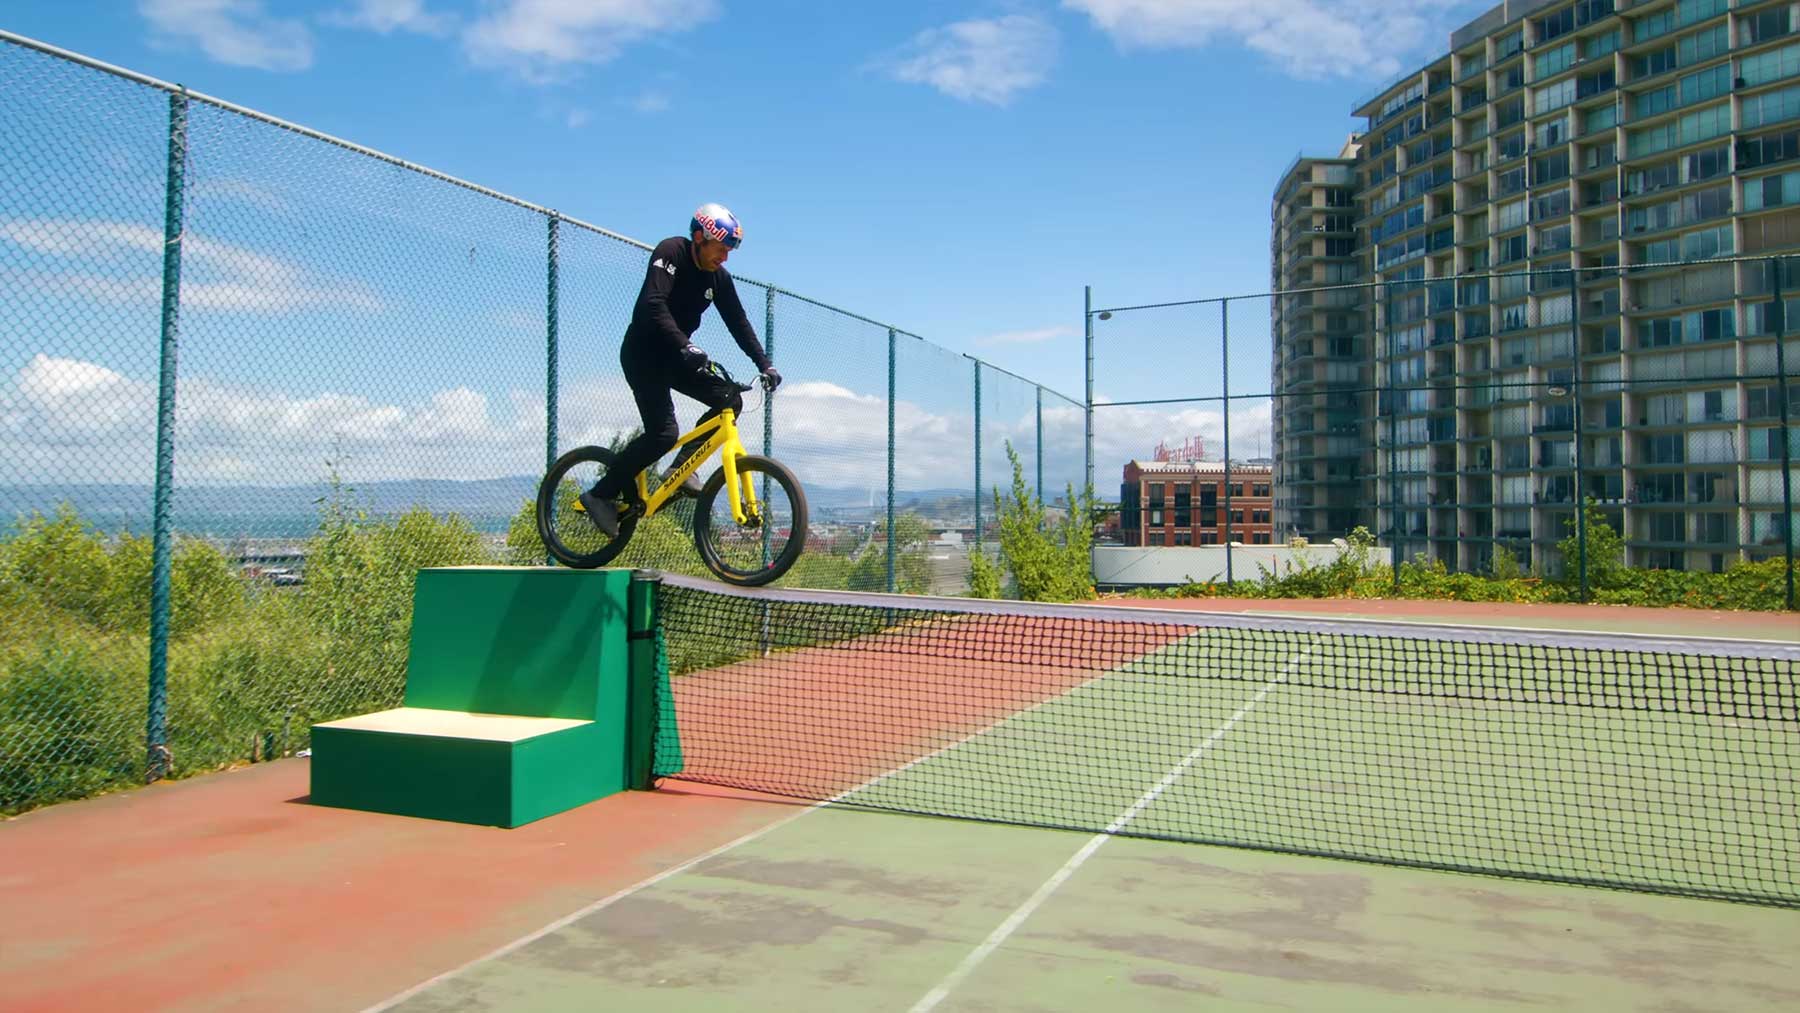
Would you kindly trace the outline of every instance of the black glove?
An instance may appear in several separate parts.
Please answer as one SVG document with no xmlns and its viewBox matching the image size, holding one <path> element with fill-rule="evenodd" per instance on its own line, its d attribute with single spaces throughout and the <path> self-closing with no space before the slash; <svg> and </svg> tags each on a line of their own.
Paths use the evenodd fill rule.
<svg viewBox="0 0 1800 1013">
<path fill-rule="evenodd" d="M 772 363 L 761 370 L 761 382 L 766 390 L 772 392 L 781 384 L 782 377 Z"/>
<path fill-rule="evenodd" d="M 682 348 L 680 355 L 683 367 L 696 371 L 704 370 L 709 362 L 709 358 L 703 349 L 691 343 Z"/>
</svg>

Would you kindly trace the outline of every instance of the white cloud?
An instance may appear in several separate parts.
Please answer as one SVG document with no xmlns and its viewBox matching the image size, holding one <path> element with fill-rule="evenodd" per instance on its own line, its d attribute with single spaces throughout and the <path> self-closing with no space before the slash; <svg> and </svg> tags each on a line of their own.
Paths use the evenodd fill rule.
<svg viewBox="0 0 1800 1013">
<path fill-rule="evenodd" d="M 566 115 L 566 125 L 571 129 L 579 129 L 589 123 L 592 115 L 586 110 L 582 109 L 572 109 Z"/>
<path fill-rule="evenodd" d="M 184 485 L 283 485 L 320 481 L 326 458 L 341 454 L 353 483 L 420 478 L 459 480 L 533 476 L 543 468 L 545 399 L 542 390 L 480 391 L 469 385 L 384 396 L 326 388 L 296 393 L 273 388 L 266 382 L 227 382 L 189 371 L 181 377 L 177 403 L 177 474 Z M 140 373 L 72 356 L 38 353 L 0 385 L 0 482 L 83 474 L 152 475 L 157 393 L 153 363 Z M 814 488 L 866 489 L 878 497 L 887 486 L 887 405 L 885 393 L 860 392 L 840 383 L 794 375 L 782 386 L 774 405 L 774 454 Z M 974 489 L 972 405 L 929 406 L 904 398 L 895 404 L 897 490 Z M 611 372 L 565 377 L 558 398 L 558 445 L 606 444 L 640 426 L 638 415 L 622 376 Z M 1195 420 L 1163 418 L 1139 409 L 1111 409 L 1099 415 L 1098 482 L 1103 489 L 1116 484 L 1117 469 L 1128 457 L 1147 457 L 1156 440 L 1188 433 Z M 1052 499 L 1082 478 L 1083 417 L 1079 407 L 1046 404 L 1043 414 L 1044 480 Z M 1030 407 L 1009 416 L 989 406 L 982 417 L 984 489 L 1010 483 L 1002 447 L 1008 439 L 1019 449 L 1030 482 L 1035 480 L 1036 414 Z M 743 433 L 753 452 L 760 452 L 764 420 L 752 393 Z M 676 397 L 678 418 L 690 427 L 702 410 L 696 403 Z M 1255 420 L 1234 414 L 1234 438 Z"/>
<path fill-rule="evenodd" d="M 1443 45 L 1450 31 L 1488 5 L 1442 0 L 1063 0 L 1063 7 L 1083 13 L 1123 46 L 1151 48 L 1188 48 L 1242 44 L 1276 62 L 1287 73 L 1304 79 L 1386 77 L 1406 69 L 1411 58 Z"/>
<path fill-rule="evenodd" d="M 1021 92 L 1043 83 L 1056 58 L 1059 40 L 1056 29 L 1041 19 L 1026 15 L 1009 15 L 994 19 L 963 21 L 921 32 L 897 54 L 880 63 L 890 75 L 903 82 L 925 84 L 961 101 L 1007 105 Z"/>
<path fill-rule="evenodd" d="M 1036 344 L 1059 338 L 1078 336 L 1081 332 L 1072 327 L 1064 325 L 1044 328 L 1019 330 L 996 333 L 975 339 L 976 344 L 986 346 L 1012 344 Z"/>
<path fill-rule="evenodd" d="M 264 12 L 261 0 L 139 0 L 138 11 L 151 25 L 157 37 L 173 42 L 197 44 L 207 56 L 224 64 L 276 71 L 299 71 L 311 66 L 314 48 L 310 32 L 300 20 L 273 17 Z"/>
<path fill-rule="evenodd" d="M 666 94 L 646 91 L 638 95 L 627 104 L 634 111 L 641 114 L 649 115 L 663 112 L 669 109 L 671 104 Z"/>
<path fill-rule="evenodd" d="M 529 81 L 541 83 L 566 77 L 574 64 L 607 62 L 629 44 L 664 32 L 679 31 L 718 15 L 716 0 L 506 0 L 494 11 L 471 25 L 463 33 L 464 50 L 477 65 L 510 69 Z"/>
<path fill-rule="evenodd" d="M 387 401 L 329 391 L 300 396 L 184 374 L 177 395 L 178 474 L 183 483 L 282 485 L 320 480 L 325 457 L 335 448 L 355 460 L 358 481 L 410 478 L 478 479 L 530 474 L 543 465 L 543 395 L 512 391 L 496 405 L 487 395 L 467 387 L 442 390 L 417 400 Z M 135 377 L 91 361 L 39 353 L 9 378 L 0 378 L 0 444 L 9 448 L 0 458 L 0 481 L 41 481 L 45 475 L 150 475 L 156 420 L 155 375 Z"/>
<path fill-rule="evenodd" d="M 344 27 L 367 29 L 384 35 L 397 31 L 406 31 L 435 36 L 447 35 L 454 30 L 456 18 L 447 14 L 435 14 L 427 10 L 424 0 L 355 0 L 348 8 L 325 15 L 323 19 L 326 23 Z"/>
<path fill-rule="evenodd" d="M 1118 470 L 1128 459 L 1149 460 L 1158 441 L 1174 446 L 1196 435 L 1204 439 L 1206 459 L 1217 460 L 1224 456 L 1224 413 L 1216 407 L 1105 406 L 1105 397 L 1096 396 L 1095 431 L 1096 485 L 1104 489 L 1117 481 Z M 1271 402 L 1265 398 L 1231 412 L 1231 457 L 1239 459 L 1273 455 Z"/>
<path fill-rule="evenodd" d="M 0 219 L 0 239 L 39 255 L 44 266 L 0 271 L 12 284 L 77 295 L 113 304 L 160 301 L 162 233 L 157 229 L 132 223 L 68 219 Z M 187 310 L 224 310 L 277 314 L 317 306 L 377 311 L 382 305 L 378 295 L 363 282 L 323 277 L 297 263 L 190 232 L 183 237 L 182 309 Z"/>
</svg>

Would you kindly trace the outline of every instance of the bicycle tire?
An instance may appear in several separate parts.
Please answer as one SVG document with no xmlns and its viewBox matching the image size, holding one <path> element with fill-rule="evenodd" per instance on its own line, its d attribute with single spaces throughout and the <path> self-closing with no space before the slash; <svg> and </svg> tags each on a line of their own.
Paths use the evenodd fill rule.
<svg viewBox="0 0 1800 1013">
<path fill-rule="evenodd" d="M 779 487 L 780 500 L 759 490 L 759 506 L 786 514 L 775 523 L 786 522 L 787 534 L 784 542 L 763 562 L 760 552 L 752 559 L 739 552 L 726 554 L 713 535 L 722 534 L 726 524 L 733 533 L 744 533 L 730 516 L 728 498 L 721 499 L 726 475 L 722 466 L 709 478 L 697 500 L 694 521 L 695 543 L 703 562 L 717 577 L 729 584 L 749 587 L 765 585 L 785 575 L 798 559 L 804 548 L 808 529 L 808 507 L 804 491 L 790 469 L 772 459 L 755 455 L 737 457 L 736 466 L 739 473 L 758 473 Z M 715 505 L 724 510 L 723 516 L 715 516 Z"/>
<path fill-rule="evenodd" d="M 617 537 L 608 540 L 581 514 L 570 509 L 575 496 L 592 484 L 585 476 L 565 489 L 563 484 L 573 471 L 585 464 L 597 464 L 600 470 L 594 478 L 610 469 L 616 457 L 612 451 L 596 446 L 584 446 L 569 451 L 556 460 L 540 484 L 536 500 L 536 524 L 539 536 L 549 554 L 563 565 L 578 569 L 598 568 L 616 558 L 629 542 L 641 513 L 635 506 L 622 507 Z"/>
</svg>

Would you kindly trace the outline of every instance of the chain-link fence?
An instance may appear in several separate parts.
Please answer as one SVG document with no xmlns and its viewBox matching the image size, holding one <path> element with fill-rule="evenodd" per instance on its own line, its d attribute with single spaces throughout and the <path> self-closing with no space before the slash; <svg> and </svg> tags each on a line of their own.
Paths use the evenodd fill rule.
<svg viewBox="0 0 1800 1013">
<path fill-rule="evenodd" d="M 1137 474 L 1120 487 L 1120 540 L 1133 545 L 1225 544 L 1252 544 L 1342 538 L 1365 526 L 1400 560 L 1423 559 L 1462 572 L 1535 572 L 1569 579 L 1588 597 L 1591 515 L 1623 538 L 1617 553 L 1596 563 L 1654 569 L 1723 571 L 1736 563 L 1784 559 L 1783 601 L 1794 609 L 1795 460 L 1800 457 L 1800 385 L 1790 380 L 1800 349 L 1790 325 L 1800 302 L 1800 257 L 1730 257 L 1707 260 L 1460 275 L 1455 278 L 1329 286 L 1250 296 L 1111 307 L 1088 302 L 1095 486 L 1105 490 L 1125 466 Z"/>
<path fill-rule="evenodd" d="M 0 523 L 0 745 L 0 812 L 306 747 L 313 722 L 398 704 L 403 689 L 413 574 L 423 565 L 544 562 L 528 505 L 547 462 L 571 446 L 624 440 L 640 423 L 617 364 L 618 347 L 646 268 L 646 246 L 554 212 L 199 95 L 0 32 Z M 970 551 L 994 534 L 994 488 L 1011 485 L 1005 443 L 1020 454 L 1025 480 L 1055 494 L 1080 477 L 1079 402 L 898 330 L 757 281 L 738 279 L 741 297 L 787 382 L 743 423 L 746 444 L 793 467 L 812 501 L 814 534 L 788 585 L 943 593 L 967 589 Z M 702 573 L 679 509 L 641 527 L 623 564 Z M 722 363 L 743 361 L 714 314 L 695 339 Z"/>
</svg>

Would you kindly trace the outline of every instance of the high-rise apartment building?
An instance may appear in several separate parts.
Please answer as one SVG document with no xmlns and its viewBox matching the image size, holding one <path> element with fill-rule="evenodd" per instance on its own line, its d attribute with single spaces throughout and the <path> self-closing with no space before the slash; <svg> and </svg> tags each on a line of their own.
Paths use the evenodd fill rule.
<svg viewBox="0 0 1800 1013">
<path fill-rule="evenodd" d="M 1355 108 L 1368 121 L 1356 155 L 1354 260 L 1370 283 L 1359 341 L 1379 392 L 1362 416 L 1375 458 L 1362 486 L 1361 523 L 1400 535 L 1407 557 L 1421 552 L 1467 570 L 1486 566 L 1496 546 L 1554 570 L 1580 495 L 1593 499 L 1626 538 L 1631 565 L 1700 570 L 1779 554 L 1794 518 L 1783 505 L 1782 450 L 1800 459 L 1794 425 L 1783 435 L 1775 374 L 1778 315 L 1770 312 L 1776 288 L 1799 330 L 1800 257 L 1780 279 L 1760 260 L 1657 266 L 1671 262 L 1800 250 L 1800 5 L 1768 0 L 1527 0 L 1502 4 L 1452 35 L 1448 51 Z M 1317 473 L 1288 467 L 1304 436 L 1290 424 L 1278 431 L 1278 518 L 1301 518 Z M 1294 308 L 1277 299 L 1276 392 L 1306 372 L 1283 344 Z M 1290 250 L 1276 249 L 1275 279 L 1292 288 Z M 1788 371 L 1800 371 L 1800 341 L 1788 338 Z M 1800 421 L 1800 383 L 1789 383 L 1790 415 Z M 1284 177 L 1275 215 L 1295 174 L 1308 169 L 1305 159 Z M 1309 167 L 1314 177 L 1342 161 L 1325 159 Z"/>
<path fill-rule="evenodd" d="M 1279 472 L 1274 509 L 1274 529 L 1284 540 L 1295 535 L 1321 539 L 1340 535 L 1365 521 L 1367 476 L 1372 472 L 1373 455 L 1368 433 L 1375 400 L 1366 393 L 1373 378 L 1369 307 L 1372 300 L 1358 236 L 1356 138 L 1350 139 L 1336 158 L 1298 158 L 1284 173 L 1275 194 L 1271 227 L 1271 286 L 1277 294 L 1271 305 L 1271 331 L 1274 356 L 1272 427 Z"/>
</svg>

